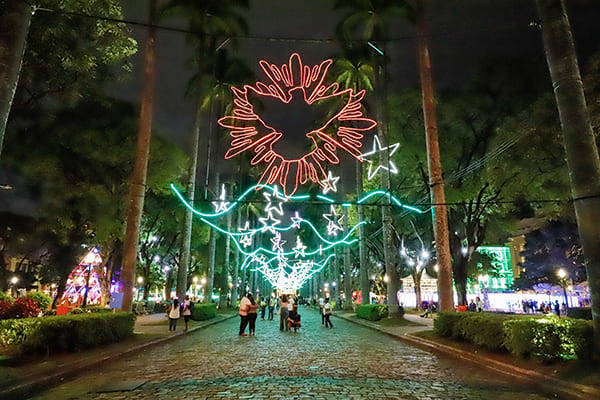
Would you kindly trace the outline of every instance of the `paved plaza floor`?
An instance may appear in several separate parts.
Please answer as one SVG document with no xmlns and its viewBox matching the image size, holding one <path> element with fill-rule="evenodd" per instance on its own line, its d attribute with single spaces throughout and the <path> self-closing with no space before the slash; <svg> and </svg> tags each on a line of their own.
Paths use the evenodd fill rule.
<svg viewBox="0 0 600 400">
<path fill-rule="evenodd" d="M 333 329 L 322 327 L 319 314 L 312 310 L 301 310 L 303 325 L 298 333 L 280 332 L 278 321 L 257 321 L 256 336 L 238 336 L 239 318 L 234 318 L 208 327 L 91 370 L 70 381 L 32 397 L 39 400 L 80 399 L 359 399 L 511 399 L 557 399 L 556 395 L 538 393 L 536 389 L 522 386 L 516 382 L 451 358 L 447 358 L 410 346 L 384 334 L 338 318 L 332 318 Z"/>
</svg>

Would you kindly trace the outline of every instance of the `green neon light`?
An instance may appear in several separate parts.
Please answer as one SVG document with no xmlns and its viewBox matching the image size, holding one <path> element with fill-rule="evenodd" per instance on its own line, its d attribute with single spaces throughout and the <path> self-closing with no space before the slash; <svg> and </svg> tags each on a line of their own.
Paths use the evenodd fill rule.
<svg viewBox="0 0 600 400">
<path fill-rule="evenodd" d="M 336 201 L 326 196 L 320 195 L 316 195 L 316 197 L 322 200 L 326 201 L 330 203 L 334 203 Z"/>
</svg>

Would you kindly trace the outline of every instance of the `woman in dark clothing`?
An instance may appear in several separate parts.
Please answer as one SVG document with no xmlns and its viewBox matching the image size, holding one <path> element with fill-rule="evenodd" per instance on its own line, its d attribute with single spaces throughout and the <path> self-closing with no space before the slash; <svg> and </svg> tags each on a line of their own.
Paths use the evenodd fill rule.
<svg viewBox="0 0 600 400">
<path fill-rule="evenodd" d="M 297 311 L 298 309 L 297 305 L 293 305 L 293 310 L 289 312 L 288 320 L 287 325 L 288 323 L 288 329 L 294 328 L 294 332 L 297 332 L 297 329 L 300 328 L 300 316 Z"/>
<path fill-rule="evenodd" d="M 250 335 L 255 335 L 255 328 L 257 316 L 257 311 L 258 305 L 255 300 L 251 294 L 248 294 L 248 300 L 249 298 L 251 304 L 248 310 L 248 314 L 249 332 Z"/>
<path fill-rule="evenodd" d="M 285 294 L 281 296 L 280 303 L 280 330 L 282 331 L 285 329 L 287 332 L 289 329 L 287 326 L 287 320 L 289 316 L 288 303 L 289 305 L 287 294 L 286 296 Z"/>
</svg>

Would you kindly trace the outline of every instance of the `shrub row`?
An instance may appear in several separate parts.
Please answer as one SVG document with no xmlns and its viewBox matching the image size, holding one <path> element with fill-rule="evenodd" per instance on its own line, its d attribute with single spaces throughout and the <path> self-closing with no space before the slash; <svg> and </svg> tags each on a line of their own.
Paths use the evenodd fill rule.
<svg viewBox="0 0 600 400">
<path fill-rule="evenodd" d="M 192 311 L 191 319 L 195 321 L 199 321 L 206 320 L 216 317 L 217 308 L 216 310 L 216 304 L 212 303 L 208 304 L 204 304 L 200 303 L 201 304 L 194 304 Z"/>
<path fill-rule="evenodd" d="M 585 308 L 569 308 L 567 311 L 567 316 L 571 318 L 583 319 L 588 320 L 592 320 L 592 314 L 590 306 Z"/>
<path fill-rule="evenodd" d="M 593 343 L 593 327 L 591 321 L 571 319 L 562 319 L 553 315 L 541 317 L 485 313 L 452 313 L 440 313 L 438 317 L 434 322 L 434 329 L 438 334 L 455 339 L 465 340 L 490 350 L 507 350 L 518 356 L 525 357 L 533 357 L 548 361 L 577 358 L 582 359 L 588 359 L 592 357 Z"/>
<path fill-rule="evenodd" d="M 388 316 L 388 306 L 379 304 L 370 304 L 366 305 L 358 305 L 356 308 L 356 317 L 372 321 L 377 321 Z"/>
<path fill-rule="evenodd" d="M 86 313 L 74 315 L 58 316 L 52 316 L 40 318 L 17 319 L 0 321 L 0 337 L 3 344 L 8 345 L 21 345 L 22 353 L 52 354 L 60 352 L 73 352 L 96 346 L 120 341 L 133 333 L 135 318 L 133 313 L 118 312 L 114 314 L 110 313 Z"/>
</svg>

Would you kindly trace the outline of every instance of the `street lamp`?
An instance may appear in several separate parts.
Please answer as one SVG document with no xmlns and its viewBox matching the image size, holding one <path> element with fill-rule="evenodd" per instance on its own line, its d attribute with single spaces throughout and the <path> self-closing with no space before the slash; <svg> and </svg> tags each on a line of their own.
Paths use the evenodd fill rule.
<svg viewBox="0 0 600 400">
<path fill-rule="evenodd" d="M 142 287 L 143 281 L 144 281 L 143 277 L 139 276 L 137 279 L 138 285 L 139 285 L 138 292 L 137 300 L 139 301 L 140 299 L 140 295 Z"/>
<path fill-rule="evenodd" d="M 557 272 L 557 274 L 559 278 L 560 286 L 562 287 L 564 295 L 565 301 L 565 306 L 568 310 L 568 298 L 566 290 L 566 278 L 567 274 L 565 270 L 561 268 Z"/>
<path fill-rule="evenodd" d="M 95 246 L 85 257 L 82 263 L 84 265 L 88 265 L 85 290 L 84 299 L 82 304 L 82 308 L 87 306 L 89 287 L 90 276 L 94 265 L 98 265 L 101 264 L 102 260 L 99 254 L 99 249 Z"/>
<path fill-rule="evenodd" d="M 19 279 L 18 277 L 14 276 L 13 276 L 10 281 L 12 286 L 12 290 L 10 290 L 15 292 L 15 297 L 18 297 L 18 291 L 16 289 L 16 284 L 18 283 Z"/>
</svg>

